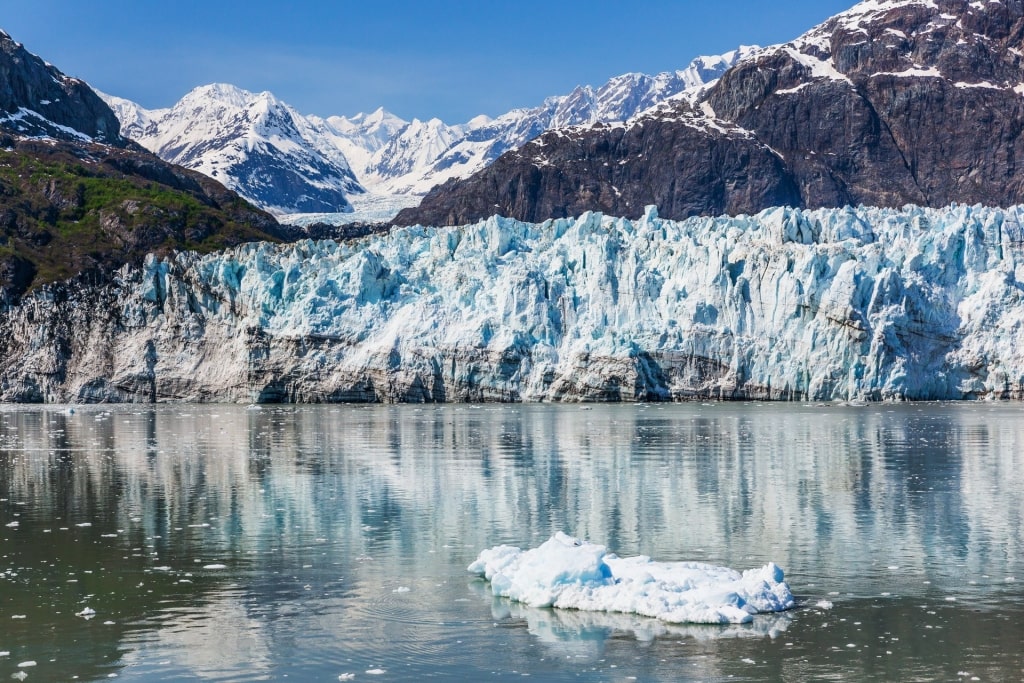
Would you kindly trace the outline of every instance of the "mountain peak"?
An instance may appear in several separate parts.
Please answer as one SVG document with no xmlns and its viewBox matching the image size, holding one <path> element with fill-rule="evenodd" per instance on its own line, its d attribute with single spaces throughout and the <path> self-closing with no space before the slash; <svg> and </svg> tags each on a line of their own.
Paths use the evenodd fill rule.
<svg viewBox="0 0 1024 683">
<path fill-rule="evenodd" d="M 0 127 L 21 137 L 44 137 L 62 140 L 87 140 L 123 146 L 126 142 L 120 135 L 120 123 L 109 107 L 80 79 L 69 77 L 27 50 L 7 33 L 0 31 L 0 73 L 4 73 L 4 81 L 0 86 Z"/>
</svg>

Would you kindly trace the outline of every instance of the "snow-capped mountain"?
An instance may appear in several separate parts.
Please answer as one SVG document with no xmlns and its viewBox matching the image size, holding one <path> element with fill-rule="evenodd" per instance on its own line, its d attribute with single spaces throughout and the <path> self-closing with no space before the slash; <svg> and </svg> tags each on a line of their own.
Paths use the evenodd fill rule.
<svg viewBox="0 0 1024 683">
<path fill-rule="evenodd" d="M 119 122 L 105 104 L 83 81 L 66 75 L 27 50 L 4 31 L 0 30 L 0 122 L 0 128 L 22 137 L 44 137 L 75 142 L 95 142 L 119 146 L 125 145 L 127 141 L 118 134 Z"/>
<path fill-rule="evenodd" d="M 167 161 L 201 172 L 221 182 L 253 203 L 278 213 L 351 210 L 346 195 L 364 192 L 335 138 L 335 129 L 322 120 L 304 117 L 268 92 L 255 94 L 229 85 L 214 84 L 194 89 L 170 109 L 146 110 L 131 102 L 106 95 L 107 101 L 122 122 L 123 133 Z"/>
<path fill-rule="evenodd" d="M 369 187 L 386 194 L 424 194 L 434 186 L 453 178 L 463 178 L 487 166 L 505 152 L 519 147 L 548 130 L 604 122 L 624 121 L 653 106 L 674 97 L 706 87 L 738 61 L 756 53 L 758 48 L 745 46 L 720 56 L 696 58 L 686 69 L 654 75 L 630 73 L 615 77 L 600 87 L 580 86 L 567 95 L 552 97 L 537 107 L 513 110 L 493 119 L 481 115 L 461 125 L 449 126 L 436 119 L 426 122 L 414 121 L 392 138 L 386 146 L 376 154 L 359 177 Z"/>
<path fill-rule="evenodd" d="M 757 48 L 744 47 L 721 56 L 696 58 L 686 69 L 652 76 L 634 73 L 619 76 L 597 88 L 582 86 L 565 96 L 551 97 L 538 107 L 514 110 L 494 119 L 480 115 L 463 124 L 449 125 L 437 119 L 407 122 L 381 109 L 349 118 L 304 116 L 266 92 L 255 94 L 221 83 L 195 89 L 170 109 L 147 110 L 129 101 L 108 95 L 103 96 L 117 114 L 124 134 L 167 160 L 210 175 L 253 202 L 278 213 L 342 212 L 350 208 L 343 196 L 366 192 L 383 198 L 421 195 L 445 180 L 464 177 L 488 165 L 506 151 L 518 147 L 547 130 L 567 126 L 628 119 L 644 109 L 684 93 L 704 87 Z"/>
<path fill-rule="evenodd" d="M 692 97 L 669 99 L 622 125 L 563 128 L 545 135 L 459 182 L 452 182 L 428 194 L 418 208 L 403 211 L 394 220 L 400 224 L 460 224 L 496 213 L 534 222 L 594 210 L 634 217 L 652 203 L 667 217 L 751 213 L 779 204 L 812 208 L 849 205 L 900 206 L 912 204 L 942 207 L 954 201 L 1002 206 L 1024 202 L 1024 181 L 1017 171 L 1024 166 L 1024 60 L 1020 47 L 1024 3 L 968 0 L 867 0 L 832 18 L 792 42 L 767 48 L 741 59 L 713 84 Z"/>
</svg>

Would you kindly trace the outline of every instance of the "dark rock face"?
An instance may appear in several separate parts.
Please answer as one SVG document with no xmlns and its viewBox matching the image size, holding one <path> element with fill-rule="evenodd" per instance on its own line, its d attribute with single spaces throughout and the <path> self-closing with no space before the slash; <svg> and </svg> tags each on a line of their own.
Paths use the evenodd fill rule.
<svg viewBox="0 0 1024 683">
<path fill-rule="evenodd" d="M 18 135 L 31 136 L 46 136 L 58 139 L 80 139 L 73 130 L 98 142 L 122 146 L 128 143 L 119 134 L 120 124 L 112 111 L 87 84 L 77 79 L 69 77 L 31 53 L 0 30 L 0 127 Z"/>
<path fill-rule="evenodd" d="M 640 215 L 644 203 L 657 203 L 662 216 L 674 218 L 708 214 L 752 212 L 780 204 L 811 208 L 862 204 L 898 207 L 909 203 L 940 207 L 952 202 L 1008 205 L 1024 201 L 1021 133 L 1024 127 L 1024 60 L 1019 49 L 1024 41 L 1024 0 L 979 3 L 961 0 L 909 1 L 893 3 L 861 3 L 791 43 L 767 49 L 735 66 L 691 106 L 659 111 L 624 128 L 573 129 L 546 134 L 541 141 L 508 154 L 473 177 L 434 188 L 419 207 L 400 212 L 395 224 L 460 224 L 496 213 L 531 221 L 595 210 L 628 217 Z"/>
<path fill-rule="evenodd" d="M 517 151 L 504 155 L 486 170 L 464 181 L 451 181 L 430 193 L 419 207 L 399 213 L 396 223 L 453 224 L 469 222 L 498 213 L 533 222 L 575 215 L 591 209 L 634 218 L 642 214 L 645 205 L 656 204 L 670 215 L 741 213 L 756 211 L 764 200 L 778 206 L 798 202 L 797 187 L 779 159 L 766 146 L 737 130 L 726 132 L 705 125 L 684 102 L 663 117 L 653 116 L 631 127 L 595 126 L 584 133 L 553 131 Z M 684 117 L 689 125 L 679 125 L 679 117 Z M 658 183 L 649 182 L 652 177 L 666 179 Z"/>
</svg>

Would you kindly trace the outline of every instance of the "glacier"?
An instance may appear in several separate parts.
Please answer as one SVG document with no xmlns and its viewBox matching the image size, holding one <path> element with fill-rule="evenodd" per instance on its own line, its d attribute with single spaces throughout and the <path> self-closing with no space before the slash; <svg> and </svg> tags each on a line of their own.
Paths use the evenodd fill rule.
<svg viewBox="0 0 1024 683">
<path fill-rule="evenodd" d="M 460 227 L 409 227 L 347 243 L 305 241 L 287 245 L 252 243 L 205 256 L 185 252 L 120 270 L 114 278 L 47 287 L 9 308 L 0 323 L 0 400 L 63 402 L 183 400 L 232 402 L 630 401 L 709 399 L 762 399 L 816 401 L 1024 398 L 1024 227 L 1024 207 L 952 206 L 942 209 L 772 209 L 750 216 L 662 220 L 652 206 L 636 221 L 592 213 L 533 225 L 499 217 Z"/>
</svg>

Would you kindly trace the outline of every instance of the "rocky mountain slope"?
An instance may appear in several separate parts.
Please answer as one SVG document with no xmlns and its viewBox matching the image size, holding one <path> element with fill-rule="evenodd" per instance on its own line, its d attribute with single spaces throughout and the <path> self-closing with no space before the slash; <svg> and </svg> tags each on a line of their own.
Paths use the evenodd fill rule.
<svg viewBox="0 0 1024 683">
<path fill-rule="evenodd" d="M 1024 124 L 1024 2 L 1013 0 L 980 2 L 965 0 L 868 0 L 833 18 L 793 42 L 765 49 L 741 60 L 708 89 L 689 100 L 680 99 L 623 125 L 582 127 L 551 132 L 511 153 L 469 179 L 450 182 L 430 193 L 419 208 L 402 211 L 396 223 L 459 224 L 496 213 L 534 221 L 595 210 L 636 217 L 646 204 L 657 204 L 666 216 L 751 213 L 778 204 L 806 207 L 855 205 L 900 206 L 911 203 L 935 207 L 960 202 L 1007 206 L 1024 200 L 1024 177 L 1019 170 L 1024 148 L 1018 144 Z"/>
<path fill-rule="evenodd" d="M 348 244 L 306 241 L 292 245 L 249 244 L 206 256 L 184 254 L 123 269 L 108 285 L 58 287 L 31 296 L 0 319 L 0 401 L 360 401 L 785 399 L 796 400 L 1024 398 L 1024 306 L 1024 209 L 960 209 L 770 210 L 752 217 L 661 221 L 651 209 L 637 222 L 592 214 L 535 225 L 497 218 L 465 227 L 401 229 Z"/>
<path fill-rule="evenodd" d="M 5 33 L 0 33 L 0 301 L 10 302 L 32 288 L 87 272 L 96 276 L 129 262 L 140 263 L 148 252 L 166 254 L 175 249 L 188 248 L 206 252 L 252 240 L 274 240 L 287 236 L 272 217 L 254 208 L 207 176 L 166 163 L 120 135 L 118 118 L 82 81 L 68 77 L 28 52 Z"/>
<path fill-rule="evenodd" d="M 597 88 L 583 86 L 564 96 L 551 97 L 538 107 L 514 110 L 494 119 L 482 115 L 462 124 L 450 125 L 438 119 L 405 121 L 381 109 L 351 118 L 304 116 L 269 93 L 254 94 L 226 84 L 198 87 L 170 109 L 147 110 L 125 99 L 103 95 L 120 120 L 124 134 L 168 161 L 197 170 L 226 184 L 254 203 L 278 213 L 343 212 L 349 210 L 348 198 L 366 191 L 385 196 L 421 195 L 445 180 L 464 177 L 488 165 L 508 149 L 515 149 L 548 129 L 626 119 L 651 106 L 707 84 L 757 48 L 745 47 L 721 56 L 696 58 L 686 69 L 651 76 L 635 73 L 622 75 Z"/>
</svg>

